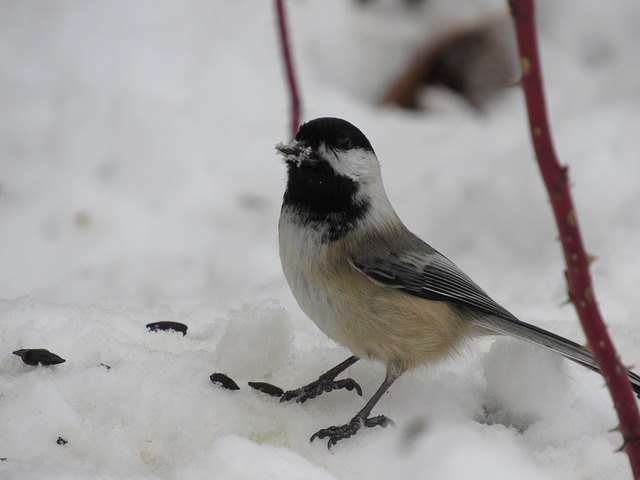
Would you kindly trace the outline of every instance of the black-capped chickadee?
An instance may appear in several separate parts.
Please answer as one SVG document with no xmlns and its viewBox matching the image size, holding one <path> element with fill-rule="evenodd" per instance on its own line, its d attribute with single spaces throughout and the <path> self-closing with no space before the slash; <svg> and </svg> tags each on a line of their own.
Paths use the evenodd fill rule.
<svg viewBox="0 0 640 480">
<path fill-rule="evenodd" d="M 362 390 L 352 379 L 336 380 L 338 375 L 361 358 L 380 361 L 386 365 L 386 379 L 367 403 L 347 424 L 321 429 L 310 438 L 328 438 L 328 447 L 355 434 L 363 427 L 386 426 L 391 421 L 383 415 L 370 417 L 373 407 L 398 377 L 408 370 L 453 354 L 464 341 L 476 335 L 497 334 L 509 335 L 546 347 L 587 368 L 599 372 L 593 356 L 587 349 L 571 341 L 519 320 L 492 299 L 452 262 L 407 229 L 394 210 L 385 193 L 378 160 L 369 141 L 360 130 L 345 120 L 334 118 L 319 118 L 302 125 L 292 143 L 276 145 L 287 165 L 288 179 L 279 222 L 279 248 L 283 271 L 294 296 L 301 308 L 325 334 L 351 351 L 353 355 L 305 387 L 286 392 L 281 399 L 303 402 L 324 392 L 342 388 Z M 640 393 L 640 377 L 630 371 L 628 377 L 636 394 Z"/>
</svg>

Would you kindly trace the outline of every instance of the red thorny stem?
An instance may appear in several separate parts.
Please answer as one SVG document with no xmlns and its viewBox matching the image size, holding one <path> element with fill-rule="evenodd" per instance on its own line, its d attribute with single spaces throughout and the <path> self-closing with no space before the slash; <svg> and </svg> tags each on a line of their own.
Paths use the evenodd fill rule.
<svg viewBox="0 0 640 480">
<path fill-rule="evenodd" d="M 543 179 L 548 192 L 559 232 L 566 264 L 566 274 L 570 299 L 575 307 L 590 347 L 608 386 L 620 423 L 620 430 L 624 440 L 623 448 L 628 455 L 635 480 L 640 478 L 640 420 L 636 400 L 627 377 L 627 370 L 622 364 L 608 333 L 597 304 L 589 269 L 589 260 L 583 245 L 577 217 L 569 187 L 568 168 L 559 164 L 553 145 L 547 115 L 538 54 L 534 13 L 534 0 L 508 0 L 515 25 L 522 72 L 521 82 L 525 95 L 532 142 Z"/>
<path fill-rule="evenodd" d="M 286 17 L 284 4 L 284 0 L 276 0 L 276 7 L 278 23 L 278 28 L 281 51 L 286 73 L 287 83 L 290 97 L 291 119 L 291 137 L 295 137 L 297 131 L 300 124 L 300 98 L 293 62 L 293 58 L 289 41 Z"/>
</svg>

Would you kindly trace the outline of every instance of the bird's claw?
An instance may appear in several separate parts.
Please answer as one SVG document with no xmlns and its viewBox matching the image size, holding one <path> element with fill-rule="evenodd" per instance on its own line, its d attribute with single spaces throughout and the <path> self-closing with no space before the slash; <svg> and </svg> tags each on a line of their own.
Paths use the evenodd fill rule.
<svg viewBox="0 0 640 480">
<path fill-rule="evenodd" d="M 295 398 L 297 403 L 303 403 L 307 400 L 315 398 L 325 392 L 329 392 L 335 390 L 344 389 L 349 391 L 354 390 L 358 393 L 359 396 L 362 396 L 362 389 L 356 381 L 350 378 L 339 380 L 335 380 L 331 378 L 321 376 L 319 379 L 303 387 L 285 392 L 280 398 L 280 402 L 285 402 Z"/>
<path fill-rule="evenodd" d="M 384 428 L 390 425 L 395 427 L 395 423 L 390 419 L 382 414 L 376 417 L 366 418 L 361 415 L 356 415 L 349 423 L 338 426 L 334 426 L 319 430 L 310 439 L 310 443 L 317 439 L 328 438 L 327 447 L 329 449 L 339 441 L 350 437 L 356 434 L 362 427 L 369 428 L 379 426 Z"/>
</svg>

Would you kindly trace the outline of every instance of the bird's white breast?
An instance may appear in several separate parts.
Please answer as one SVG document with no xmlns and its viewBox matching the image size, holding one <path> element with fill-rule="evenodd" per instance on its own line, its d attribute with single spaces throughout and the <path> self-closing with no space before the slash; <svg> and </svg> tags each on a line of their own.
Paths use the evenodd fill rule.
<svg viewBox="0 0 640 480">
<path fill-rule="evenodd" d="M 296 300 L 303 311 L 325 334 L 339 343 L 343 343 L 341 330 L 334 304 L 326 287 L 326 282 L 321 281 L 319 276 L 324 271 L 327 252 L 327 246 L 321 243 L 321 236 L 318 231 L 307 226 L 301 226 L 298 222 L 294 221 L 293 214 L 285 208 L 281 215 L 279 225 L 279 247 L 282 266 L 285 277 Z"/>
</svg>

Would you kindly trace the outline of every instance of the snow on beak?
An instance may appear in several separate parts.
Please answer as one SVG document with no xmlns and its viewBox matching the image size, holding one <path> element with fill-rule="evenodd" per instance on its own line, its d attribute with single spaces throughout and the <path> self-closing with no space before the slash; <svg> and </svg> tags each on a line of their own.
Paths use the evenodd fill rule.
<svg viewBox="0 0 640 480">
<path fill-rule="evenodd" d="M 287 144 L 279 143 L 274 148 L 282 155 L 285 162 L 295 164 L 298 166 L 305 161 L 308 160 L 311 154 L 311 148 L 296 140 L 294 140 Z"/>
</svg>

